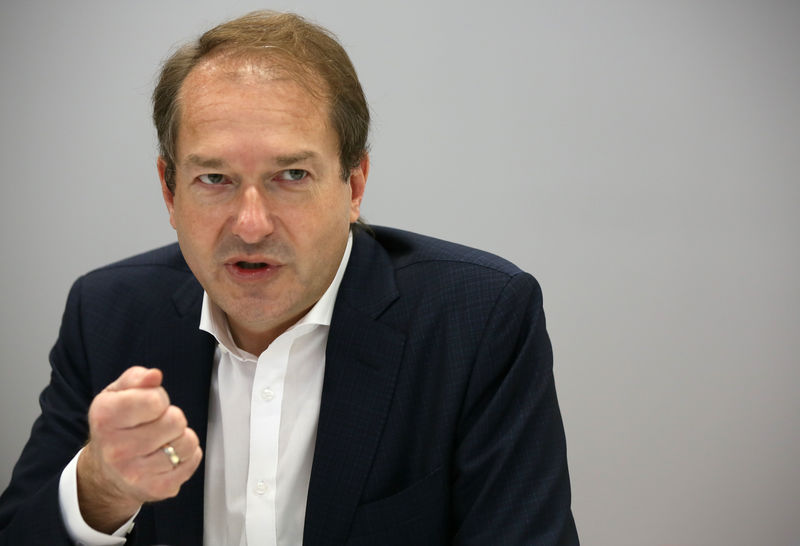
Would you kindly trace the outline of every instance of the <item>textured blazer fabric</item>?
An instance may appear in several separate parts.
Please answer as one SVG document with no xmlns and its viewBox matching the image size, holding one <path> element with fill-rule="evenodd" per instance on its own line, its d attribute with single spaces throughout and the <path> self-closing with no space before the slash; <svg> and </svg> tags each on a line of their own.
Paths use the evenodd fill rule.
<svg viewBox="0 0 800 546">
<path fill-rule="evenodd" d="M 510 544 L 561 545 L 579 544 L 571 512 L 565 440 L 553 382 L 551 346 L 545 328 L 541 292 L 534 278 L 501 258 L 469 248 L 397 230 L 375 227 L 372 234 L 356 227 L 352 253 L 336 301 L 328 341 L 320 414 L 306 513 L 304 545 Z M 58 481 L 62 469 L 87 440 L 87 411 L 93 397 L 132 364 L 160 367 L 172 402 L 182 408 L 204 447 L 214 339 L 198 329 L 202 290 L 174 244 L 94 271 L 77 280 L 70 293 L 57 342 L 51 353 L 52 379 L 40 397 L 41 411 L 0 504 L 0 544 L 69 544 L 58 507 Z M 173 499 L 144 506 L 127 544 L 202 545 L 203 466 Z"/>
</svg>

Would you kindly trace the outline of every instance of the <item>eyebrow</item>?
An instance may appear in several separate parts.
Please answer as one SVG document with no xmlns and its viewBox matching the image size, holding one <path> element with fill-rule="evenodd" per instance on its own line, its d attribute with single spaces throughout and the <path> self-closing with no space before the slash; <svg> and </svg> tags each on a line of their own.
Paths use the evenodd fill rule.
<svg viewBox="0 0 800 546">
<path fill-rule="evenodd" d="M 309 159 L 313 159 L 318 155 L 314 152 L 309 150 L 305 150 L 295 154 L 283 156 L 279 156 L 275 158 L 275 162 L 280 166 L 288 166 Z"/>
<path fill-rule="evenodd" d="M 226 166 L 226 162 L 220 159 L 214 158 L 206 158 L 199 156 L 195 154 L 189 154 L 186 158 L 185 163 L 205 168 L 212 168 L 210 169 L 222 168 Z"/>
<path fill-rule="evenodd" d="M 216 158 L 207 158 L 194 154 L 190 154 L 185 158 L 185 163 L 203 168 L 218 169 L 224 168 L 228 165 L 224 160 Z M 305 160 L 317 158 L 317 154 L 309 150 L 305 150 L 294 154 L 274 157 L 274 162 L 279 166 L 283 167 L 298 163 Z"/>
</svg>

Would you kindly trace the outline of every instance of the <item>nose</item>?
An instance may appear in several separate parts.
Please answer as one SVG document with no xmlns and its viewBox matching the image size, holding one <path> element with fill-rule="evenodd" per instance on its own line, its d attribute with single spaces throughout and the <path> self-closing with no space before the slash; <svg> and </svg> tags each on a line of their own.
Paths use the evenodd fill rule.
<svg viewBox="0 0 800 546">
<path fill-rule="evenodd" d="M 266 198 L 257 186 L 250 186 L 243 189 L 238 200 L 236 214 L 233 225 L 232 232 L 246 243 L 258 243 L 273 232 L 274 227 Z"/>
</svg>

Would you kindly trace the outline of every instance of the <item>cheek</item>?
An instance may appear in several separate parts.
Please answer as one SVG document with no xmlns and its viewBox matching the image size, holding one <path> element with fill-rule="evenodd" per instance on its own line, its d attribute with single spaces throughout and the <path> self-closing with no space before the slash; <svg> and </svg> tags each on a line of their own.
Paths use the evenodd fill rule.
<svg viewBox="0 0 800 546">
<path fill-rule="evenodd" d="M 350 213 L 350 202 L 349 192 L 343 192 L 338 187 L 335 191 L 330 191 L 327 195 L 320 194 L 306 200 L 301 204 L 291 206 L 285 205 L 275 207 L 272 211 L 272 215 L 292 230 L 299 236 L 304 237 L 324 238 L 329 235 L 335 236 L 337 232 L 337 227 L 343 224 L 347 224 Z"/>
<path fill-rule="evenodd" d="M 224 222 L 224 215 L 219 215 L 220 211 L 210 207 L 195 206 L 185 202 L 176 200 L 174 211 L 171 217 L 172 221 L 182 245 L 188 243 L 194 252 L 212 251 L 214 235 L 218 230 L 219 226 Z"/>
<path fill-rule="evenodd" d="M 337 220 L 341 219 L 349 224 L 352 220 L 351 219 L 353 214 L 358 215 L 358 202 L 353 200 L 352 189 L 349 183 L 339 182 L 340 186 L 336 199 L 336 210 L 341 212 Z"/>
</svg>

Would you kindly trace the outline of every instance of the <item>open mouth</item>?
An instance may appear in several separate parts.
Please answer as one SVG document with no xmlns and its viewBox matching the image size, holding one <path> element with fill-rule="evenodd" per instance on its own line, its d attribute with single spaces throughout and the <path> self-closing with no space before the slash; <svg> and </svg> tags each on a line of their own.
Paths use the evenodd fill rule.
<svg viewBox="0 0 800 546">
<path fill-rule="evenodd" d="M 282 264 L 273 262 L 266 256 L 254 256 L 240 256 L 232 257 L 225 263 L 225 267 L 230 274 L 235 278 L 242 281 L 261 281 L 272 277 L 282 268 Z"/>
<path fill-rule="evenodd" d="M 229 262 L 226 266 L 229 272 L 239 279 L 252 281 L 265 279 L 271 277 L 282 267 L 278 264 L 272 264 L 267 262 L 238 260 Z"/>
<path fill-rule="evenodd" d="M 238 268 L 248 270 L 256 270 L 266 268 L 268 267 L 268 264 L 263 262 L 248 262 L 240 261 L 235 264 Z"/>
</svg>

